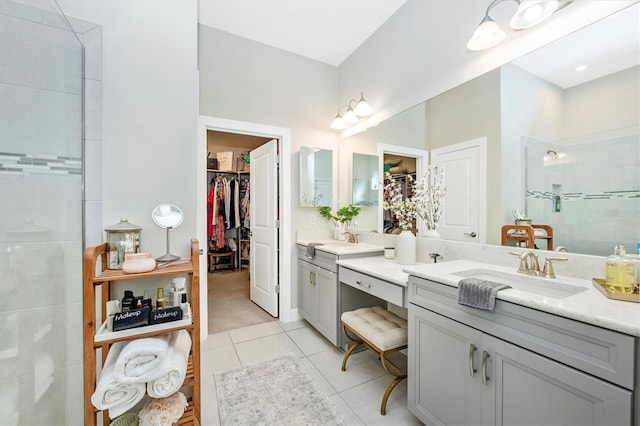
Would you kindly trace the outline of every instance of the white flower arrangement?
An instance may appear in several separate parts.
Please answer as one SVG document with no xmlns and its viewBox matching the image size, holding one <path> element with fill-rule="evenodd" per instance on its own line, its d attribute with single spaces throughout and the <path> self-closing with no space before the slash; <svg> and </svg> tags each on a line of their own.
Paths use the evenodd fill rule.
<svg viewBox="0 0 640 426">
<path fill-rule="evenodd" d="M 428 168 L 423 178 L 414 185 L 414 195 L 417 214 L 424 222 L 428 230 L 435 230 L 437 226 L 443 211 L 443 202 L 446 194 L 445 175 L 444 167 L 437 167 Z"/>
<path fill-rule="evenodd" d="M 167 398 L 153 399 L 145 404 L 144 408 L 138 413 L 139 421 L 140 426 L 170 426 L 178 421 L 184 413 L 185 409 L 188 405 L 185 395 L 180 392 L 177 392 Z"/>
<path fill-rule="evenodd" d="M 444 168 L 429 168 L 421 180 L 415 181 L 411 175 L 407 175 L 408 184 L 412 189 L 412 197 L 405 197 L 402 188 L 403 184 L 395 179 L 388 171 L 385 175 L 389 181 L 384 188 L 384 199 L 382 205 L 385 210 L 390 210 L 395 216 L 403 230 L 410 230 L 416 217 L 420 217 L 424 222 L 428 230 L 436 229 L 443 210 L 443 203 L 446 192 Z"/>
<path fill-rule="evenodd" d="M 384 187 L 384 195 L 382 205 L 383 209 L 391 211 L 399 222 L 399 226 L 404 230 L 410 230 L 413 226 L 413 222 L 416 217 L 416 205 L 414 197 L 405 197 L 402 189 L 403 185 L 402 182 L 397 181 L 391 173 L 386 172 L 385 175 L 389 182 Z M 413 185 L 414 181 L 412 175 L 407 175 L 409 185 Z"/>
</svg>

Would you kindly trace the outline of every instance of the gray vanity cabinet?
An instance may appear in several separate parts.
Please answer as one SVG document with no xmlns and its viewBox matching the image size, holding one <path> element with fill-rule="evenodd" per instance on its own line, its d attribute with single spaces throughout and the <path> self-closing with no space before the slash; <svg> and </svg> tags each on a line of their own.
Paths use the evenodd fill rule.
<svg viewBox="0 0 640 426">
<path fill-rule="evenodd" d="M 337 346 L 341 345 L 342 335 L 340 328 L 341 301 L 343 297 L 339 286 L 337 261 L 341 259 L 348 259 L 380 255 L 383 249 L 377 248 L 357 253 L 345 254 L 335 254 L 320 250 L 316 250 L 315 255 L 311 257 L 306 256 L 306 247 L 298 244 L 298 293 L 299 297 L 298 306 L 300 315 L 333 344 Z M 363 303 L 369 301 L 366 294 L 362 294 L 357 298 Z M 371 305 L 356 305 L 358 307 Z M 349 306 L 355 306 L 352 302 Z"/>
<path fill-rule="evenodd" d="M 300 299 L 299 308 L 302 317 L 334 344 L 338 345 L 337 305 L 338 307 L 337 294 L 337 273 L 316 265 L 308 261 L 300 259 L 298 262 Z"/>
<path fill-rule="evenodd" d="M 632 425 L 634 358 L 634 337 L 577 323 L 575 330 L 565 326 L 569 320 L 499 301 L 506 308 L 497 305 L 494 312 L 481 311 L 456 305 L 456 288 L 410 277 L 408 402 L 410 411 L 428 425 L 510 425 L 521 424 L 554 425 Z M 554 359 L 554 351 L 585 360 L 596 374 L 591 374 Z M 616 384 L 597 376 L 599 369 L 610 371 L 609 379 L 620 382 Z M 620 377 L 616 379 L 617 371 L 630 377 L 630 382 Z M 605 368 L 598 358 L 613 366 Z M 565 337 L 556 334 L 562 329 Z M 546 334 L 548 341 L 541 340 Z M 506 340 L 516 340 L 517 344 Z"/>
</svg>

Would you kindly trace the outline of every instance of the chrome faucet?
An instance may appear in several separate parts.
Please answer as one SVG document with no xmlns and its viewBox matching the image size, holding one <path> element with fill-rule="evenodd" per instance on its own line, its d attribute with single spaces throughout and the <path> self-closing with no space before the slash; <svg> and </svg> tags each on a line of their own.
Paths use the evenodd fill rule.
<svg viewBox="0 0 640 426">
<path fill-rule="evenodd" d="M 356 243 L 356 245 L 359 241 L 358 240 L 358 235 L 360 234 L 356 234 L 350 231 L 346 231 L 345 233 L 344 231 L 344 235 L 348 237 L 348 242 L 351 243 Z"/>
<path fill-rule="evenodd" d="M 515 252 L 509 252 L 510 254 L 518 256 L 520 259 L 520 263 L 517 272 L 529 275 L 540 276 L 540 268 L 537 255 L 532 251 L 528 250 L 521 253 Z"/>
</svg>

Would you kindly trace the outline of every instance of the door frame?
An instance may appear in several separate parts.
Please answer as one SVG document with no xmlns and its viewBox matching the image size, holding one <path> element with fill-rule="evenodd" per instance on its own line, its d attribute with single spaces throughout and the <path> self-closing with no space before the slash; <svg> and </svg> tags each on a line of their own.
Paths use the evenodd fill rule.
<svg viewBox="0 0 640 426">
<path fill-rule="evenodd" d="M 422 177 L 427 170 L 429 158 L 429 151 L 425 150 L 395 145 L 379 143 L 377 147 L 378 152 L 379 170 L 379 175 L 384 183 L 384 154 L 398 155 L 416 159 L 416 174 L 417 178 Z M 380 185 L 380 189 L 378 192 L 378 209 L 377 227 L 379 233 L 384 233 L 383 212 L 382 204 L 384 193 L 384 185 Z M 421 236 L 425 227 L 423 222 L 418 216 L 416 219 L 417 236 Z"/>
<path fill-rule="evenodd" d="M 207 177 L 206 173 L 207 131 L 211 130 L 273 138 L 280 140 L 279 151 L 279 170 L 278 207 L 280 214 L 278 269 L 280 290 L 279 297 L 279 319 L 283 322 L 289 322 L 298 318 L 292 307 L 291 301 L 292 295 L 292 279 L 291 274 L 286 272 L 292 270 L 291 259 L 292 255 L 291 234 L 291 179 L 289 179 L 291 165 L 288 160 L 291 156 L 291 129 L 261 124 L 200 115 L 198 122 L 198 132 L 196 173 L 197 181 L 196 201 L 197 207 L 196 222 L 197 238 L 202 242 L 207 241 L 206 215 Z M 207 262 L 200 262 L 201 294 L 207 294 Z M 202 318 L 208 318 L 207 298 L 201 297 L 201 311 Z M 205 340 L 208 334 L 207 321 L 201 321 L 201 340 Z"/>
</svg>

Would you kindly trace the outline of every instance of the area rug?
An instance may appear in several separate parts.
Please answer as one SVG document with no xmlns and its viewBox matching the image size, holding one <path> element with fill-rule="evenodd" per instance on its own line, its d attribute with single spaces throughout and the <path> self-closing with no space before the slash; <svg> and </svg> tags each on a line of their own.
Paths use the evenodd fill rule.
<svg viewBox="0 0 640 426">
<path fill-rule="evenodd" d="M 294 356 L 286 356 L 254 365 L 241 367 L 215 374 L 215 379 L 221 425 L 293 425 L 297 426 L 308 425 L 345 425 L 332 402 L 318 390 L 312 379 Z"/>
</svg>

